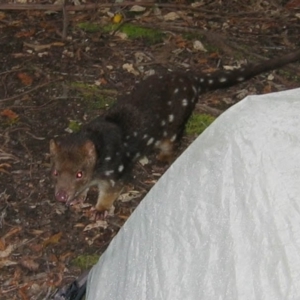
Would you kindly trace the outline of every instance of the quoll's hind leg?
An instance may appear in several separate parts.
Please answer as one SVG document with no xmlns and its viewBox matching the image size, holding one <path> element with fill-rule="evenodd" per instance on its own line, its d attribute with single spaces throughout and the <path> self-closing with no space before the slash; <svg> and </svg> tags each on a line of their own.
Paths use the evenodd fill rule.
<svg viewBox="0 0 300 300">
<path fill-rule="evenodd" d="M 174 141 L 173 141 L 170 139 L 166 139 L 161 141 L 160 141 L 158 145 L 156 146 L 160 151 L 156 158 L 160 161 L 162 162 L 166 162 L 169 164 L 171 164 L 174 160 Z"/>
<path fill-rule="evenodd" d="M 112 207 L 114 202 L 118 197 L 122 191 L 123 187 L 123 184 L 119 182 L 116 182 L 112 180 L 101 180 L 98 185 L 98 196 L 97 203 L 95 207 L 96 209 L 96 213 L 95 218 L 97 219 L 106 217 L 109 211 Z"/>
</svg>

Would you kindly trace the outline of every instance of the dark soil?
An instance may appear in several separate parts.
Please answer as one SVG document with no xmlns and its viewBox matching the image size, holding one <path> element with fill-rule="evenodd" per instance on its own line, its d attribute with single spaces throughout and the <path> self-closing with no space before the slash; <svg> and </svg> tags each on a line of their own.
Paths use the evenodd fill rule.
<svg viewBox="0 0 300 300">
<path fill-rule="evenodd" d="M 91 191 L 85 207 L 67 208 L 53 199 L 53 188 L 49 174 L 49 139 L 65 133 L 71 119 L 81 124 L 87 122 L 103 111 L 99 99 L 109 102 L 113 98 L 128 91 L 151 70 L 157 73 L 167 70 L 214 70 L 223 65 L 235 66 L 241 62 L 257 62 L 262 59 L 286 53 L 300 46 L 300 1 L 285 1 L 284 7 L 281 1 L 202 1 L 203 5 L 191 10 L 190 1 L 178 1 L 164 4 L 160 9 L 161 17 L 155 15 L 150 5 L 143 13 L 135 14 L 129 12 L 130 6 L 121 8 L 129 23 L 159 29 L 165 33 L 162 40 L 154 43 L 145 38 L 123 39 L 117 34 L 101 31 L 89 32 L 78 27 L 79 23 L 88 22 L 104 25 L 112 22 L 106 11 L 115 12 L 117 8 L 77 11 L 68 15 L 69 23 L 66 40 L 62 39 L 63 16 L 61 12 L 47 14 L 41 10 L 2 10 L 0 5 L 0 255 L 0 299 L 49 299 L 56 289 L 74 280 L 84 269 L 89 267 L 89 257 L 99 257 L 144 196 L 167 168 L 156 163 L 153 157 L 148 157 L 149 163 L 145 165 L 137 164 L 128 191 L 135 191 L 135 196 L 132 200 L 127 192 L 121 200 L 117 201 L 114 214 L 96 226 L 90 212 L 91 207 L 95 202 L 95 192 Z M 249 94 L 259 94 L 299 87 L 300 64 L 296 63 L 269 74 L 265 74 L 232 88 L 202 95 L 196 113 L 208 113 L 217 115 Z M 165 21 L 161 18 L 172 11 L 181 15 L 177 20 Z M 193 47 L 194 40 L 200 40 L 208 51 L 197 51 Z M 185 136 L 178 154 L 196 137 Z M 74 263 L 81 254 L 88 258 L 82 266 Z M 133 74 L 127 71 L 123 64 L 132 64 L 137 73 Z M 91 92 L 82 91 L 82 85 L 91 87 Z M 145 59 L 139 61 L 136 55 L 141 53 Z M 34 45 L 45 46 L 38 49 Z"/>
</svg>

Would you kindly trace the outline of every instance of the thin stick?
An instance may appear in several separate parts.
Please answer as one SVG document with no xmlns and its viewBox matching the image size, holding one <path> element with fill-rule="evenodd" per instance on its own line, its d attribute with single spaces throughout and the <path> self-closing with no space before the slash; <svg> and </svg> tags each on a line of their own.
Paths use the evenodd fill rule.
<svg viewBox="0 0 300 300">
<path fill-rule="evenodd" d="M 55 80 L 53 81 L 47 82 L 34 87 L 34 88 L 31 89 L 22 93 L 8 98 L 0 99 L 0 103 L 3 102 L 4 102 L 16 99 L 21 97 L 32 92 L 33 91 L 50 84 L 56 82 L 60 80 Z"/>
</svg>

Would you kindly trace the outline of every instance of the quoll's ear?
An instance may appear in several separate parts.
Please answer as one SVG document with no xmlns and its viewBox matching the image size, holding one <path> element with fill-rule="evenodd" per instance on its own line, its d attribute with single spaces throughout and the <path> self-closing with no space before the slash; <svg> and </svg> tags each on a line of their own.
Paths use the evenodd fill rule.
<svg viewBox="0 0 300 300">
<path fill-rule="evenodd" d="M 83 148 L 88 159 L 94 162 L 96 161 L 97 157 L 97 155 L 94 143 L 93 142 L 88 140 L 88 142 L 87 140 L 83 146 Z"/>
<path fill-rule="evenodd" d="M 59 150 L 59 146 L 56 141 L 52 139 L 51 141 L 50 139 L 50 156 L 55 156 L 55 155 L 58 151 Z"/>
</svg>

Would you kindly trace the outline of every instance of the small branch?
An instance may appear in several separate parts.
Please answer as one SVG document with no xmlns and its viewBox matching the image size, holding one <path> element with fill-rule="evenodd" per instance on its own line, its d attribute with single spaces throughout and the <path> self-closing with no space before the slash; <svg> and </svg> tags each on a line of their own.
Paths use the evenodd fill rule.
<svg viewBox="0 0 300 300">
<path fill-rule="evenodd" d="M 33 91 L 34 91 L 40 88 L 55 82 L 60 81 L 58 80 L 52 80 L 54 81 L 47 82 L 34 87 L 34 88 L 31 89 L 27 91 L 22 93 L 8 98 L 0 99 L 0 103 L 3 102 L 4 102 L 16 99 L 21 97 L 32 92 Z"/>
<path fill-rule="evenodd" d="M 66 40 L 67 35 L 68 21 L 68 12 L 66 8 L 66 4 L 67 0 L 64 0 L 63 3 L 63 8 L 62 6 L 63 14 L 63 24 L 62 39 L 65 40 Z"/>
<path fill-rule="evenodd" d="M 221 12 L 209 10 L 201 8 L 193 7 L 189 5 L 175 4 L 164 3 L 148 2 L 139 2 L 127 1 L 129 2 L 117 3 L 106 3 L 90 4 L 76 5 L 78 6 L 70 5 L 66 5 L 65 9 L 68 11 L 77 11 L 90 10 L 94 10 L 98 8 L 117 7 L 124 7 L 137 5 L 147 7 L 153 7 L 153 6 L 165 8 L 177 9 L 190 10 L 195 11 L 202 12 L 206 14 L 213 14 L 217 16 L 221 14 L 219 13 Z M 42 10 L 59 11 L 63 10 L 61 5 L 41 4 L 16 4 L 10 3 L 12 4 L 0 4 L 0 10 Z M 256 15 L 260 12 L 254 11 L 249 12 L 240 12 L 236 15 Z"/>
<path fill-rule="evenodd" d="M 222 114 L 223 112 L 223 111 L 206 105 L 204 104 L 199 104 L 199 103 L 195 106 L 197 106 L 197 108 L 212 115 L 216 117 Z"/>
</svg>

